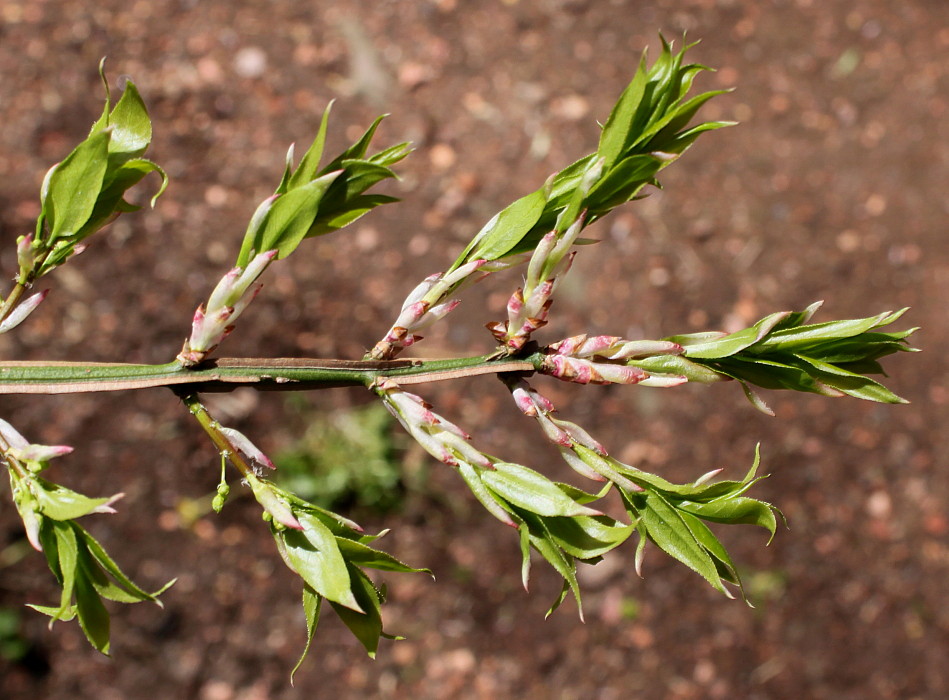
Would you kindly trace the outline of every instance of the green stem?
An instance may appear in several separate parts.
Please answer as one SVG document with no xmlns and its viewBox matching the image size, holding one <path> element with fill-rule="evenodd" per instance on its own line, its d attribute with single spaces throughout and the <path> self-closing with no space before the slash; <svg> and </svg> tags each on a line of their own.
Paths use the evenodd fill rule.
<svg viewBox="0 0 949 700">
<path fill-rule="evenodd" d="M 540 367 L 543 355 L 535 353 L 516 359 L 491 355 L 461 358 L 425 360 L 357 361 L 291 358 L 227 358 L 206 362 L 192 368 L 185 368 L 176 362 L 160 365 L 146 365 L 117 363 L 43 362 L 0 362 L 0 394 L 51 394 L 111 391 L 167 386 L 178 388 L 179 392 L 228 392 L 242 385 L 261 390 L 293 391 L 348 386 L 369 386 L 380 377 L 390 377 L 405 385 L 504 372 L 534 371 Z"/>
<path fill-rule="evenodd" d="M 179 393 L 179 397 L 208 435 L 220 453 L 238 469 L 244 477 L 253 476 L 255 471 L 244 459 L 240 453 L 220 430 L 220 426 L 208 412 L 195 393 Z"/>
<path fill-rule="evenodd" d="M 27 288 L 27 284 L 21 281 L 18 281 L 5 299 L 0 307 L 0 322 L 6 319 L 18 304 Z"/>
</svg>

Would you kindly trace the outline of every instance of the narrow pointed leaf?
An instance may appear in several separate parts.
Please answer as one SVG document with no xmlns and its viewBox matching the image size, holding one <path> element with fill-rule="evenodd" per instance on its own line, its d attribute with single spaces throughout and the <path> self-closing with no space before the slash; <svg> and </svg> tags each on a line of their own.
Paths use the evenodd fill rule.
<svg viewBox="0 0 949 700">
<path fill-rule="evenodd" d="M 318 594 L 308 585 L 304 584 L 302 597 L 303 607 L 306 622 L 307 634 L 307 640 L 303 651 L 297 662 L 291 671 L 290 675 L 291 687 L 293 684 L 293 677 L 304 661 L 310 649 L 314 637 L 318 622 L 323 598 Z"/>
<path fill-rule="evenodd" d="M 291 568 L 298 573 L 311 588 L 330 601 L 360 611 L 360 606 L 353 594 L 349 571 L 332 532 L 320 521 L 307 513 L 297 512 L 296 516 L 304 528 L 302 531 L 288 530 L 278 534 L 285 544 L 287 557 L 292 564 Z"/>
<path fill-rule="evenodd" d="M 537 472 L 521 465 L 506 463 L 497 463 L 494 470 L 487 470 L 481 474 L 481 479 L 492 491 L 505 500 L 530 512 L 546 516 L 554 516 L 601 515 L 600 511 L 583 506 L 575 501 L 550 480 Z"/>
</svg>

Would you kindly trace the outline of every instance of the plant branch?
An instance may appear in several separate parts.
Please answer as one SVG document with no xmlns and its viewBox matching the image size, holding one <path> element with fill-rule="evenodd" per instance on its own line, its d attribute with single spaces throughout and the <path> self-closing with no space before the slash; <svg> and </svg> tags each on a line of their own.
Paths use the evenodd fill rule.
<svg viewBox="0 0 949 700">
<path fill-rule="evenodd" d="M 500 358 L 490 355 L 450 359 L 378 361 L 353 361 L 332 359 L 280 358 L 224 358 L 203 363 L 193 368 L 184 368 L 177 362 L 159 365 L 114 363 L 48 362 L 0 362 L 0 394 L 54 394 L 114 391 L 169 386 L 186 393 L 190 385 L 202 392 L 229 392 L 243 385 L 260 390 L 293 391 L 350 386 L 368 386 L 379 377 L 391 377 L 406 385 L 487 374 L 535 370 L 540 364 L 543 354 L 536 353 L 518 359 Z"/>
</svg>

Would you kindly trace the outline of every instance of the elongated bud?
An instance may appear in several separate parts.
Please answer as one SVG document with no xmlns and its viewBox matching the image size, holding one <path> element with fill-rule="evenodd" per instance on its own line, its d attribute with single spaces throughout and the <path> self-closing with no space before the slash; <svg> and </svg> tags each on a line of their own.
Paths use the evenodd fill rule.
<svg viewBox="0 0 949 700">
<path fill-rule="evenodd" d="M 24 437 L 8 422 L 0 418 L 0 435 L 11 448 L 25 448 L 30 445 L 29 441 Z"/>
<path fill-rule="evenodd" d="M 274 464 L 265 453 L 258 448 L 252 441 L 243 434 L 235 429 L 224 427 L 219 427 L 220 432 L 226 436 L 233 446 L 253 462 L 260 466 L 272 469 L 276 468 Z"/>
<path fill-rule="evenodd" d="M 248 474 L 246 478 L 252 490 L 257 501 L 273 518 L 277 522 L 286 527 L 297 530 L 304 530 L 303 526 L 295 517 L 290 507 L 284 499 L 275 492 L 270 485 Z"/>
<path fill-rule="evenodd" d="M 466 263 L 444 277 L 442 283 L 447 287 L 453 286 L 467 280 L 475 272 L 479 270 L 486 265 L 488 261 L 484 259 L 476 259 Z"/>
<path fill-rule="evenodd" d="M 17 255 L 18 263 L 21 274 L 27 273 L 33 270 L 35 266 L 35 256 L 32 248 L 33 238 L 33 234 L 31 233 L 24 236 L 20 236 L 17 240 Z"/>
<path fill-rule="evenodd" d="M 25 510 L 20 512 L 28 540 L 33 548 L 38 552 L 42 552 L 43 548 L 40 539 L 40 530 L 42 522 L 42 516 L 34 510 Z"/>
<path fill-rule="evenodd" d="M 8 316 L 0 324 L 0 333 L 4 333 L 9 331 L 16 327 L 30 315 L 48 295 L 49 290 L 43 290 L 42 292 L 32 295 L 22 302 L 18 304 Z"/>
<path fill-rule="evenodd" d="M 409 293 L 402 305 L 401 310 L 403 311 L 413 304 L 422 300 L 426 295 L 442 277 L 442 273 L 436 273 L 427 277 Z"/>
<path fill-rule="evenodd" d="M 547 263 L 549 257 L 557 243 L 557 232 L 551 231 L 544 236 L 536 247 L 529 263 L 526 277 L 528 286 L 533 286 L 543 281 L 543 271 Z"/>
<path fill-rule="evenodd" d="M 279 194 L 274 194 L 262 201 L 254 213 L 249 223 L 245 237 L 249 237 L 252 232 L 256 233 L 262 224 L 267 214 L 280 196 Z"/>
<path fill-rule="evenodd" d="M 73 452 L 73 448 L 65 445 L 50 446 L 35 444 L 31 444 L 24 447 L 18 447 L 12 448 L 9 452 L 14 458 L 25 461 L 30 461 L 45 462 L 51 459 L 68 454 Z"/>
</svg>

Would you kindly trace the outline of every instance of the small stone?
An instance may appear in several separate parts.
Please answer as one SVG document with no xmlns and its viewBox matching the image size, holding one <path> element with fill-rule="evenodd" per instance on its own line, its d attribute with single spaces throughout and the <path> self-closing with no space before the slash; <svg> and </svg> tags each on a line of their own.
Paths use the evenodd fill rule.
<svg viewBox="0 0 949 700">
<path fill-rule="evenodd" d="M 259 47 L 253 46 L 243 48 L 238 51 L 234 58 L 233 67 L 235 71 L 240 77 L 247 78 L 258 78 L 262 76 L 267 68 L 267 57 L 265 51 Z"/>
</svg>

